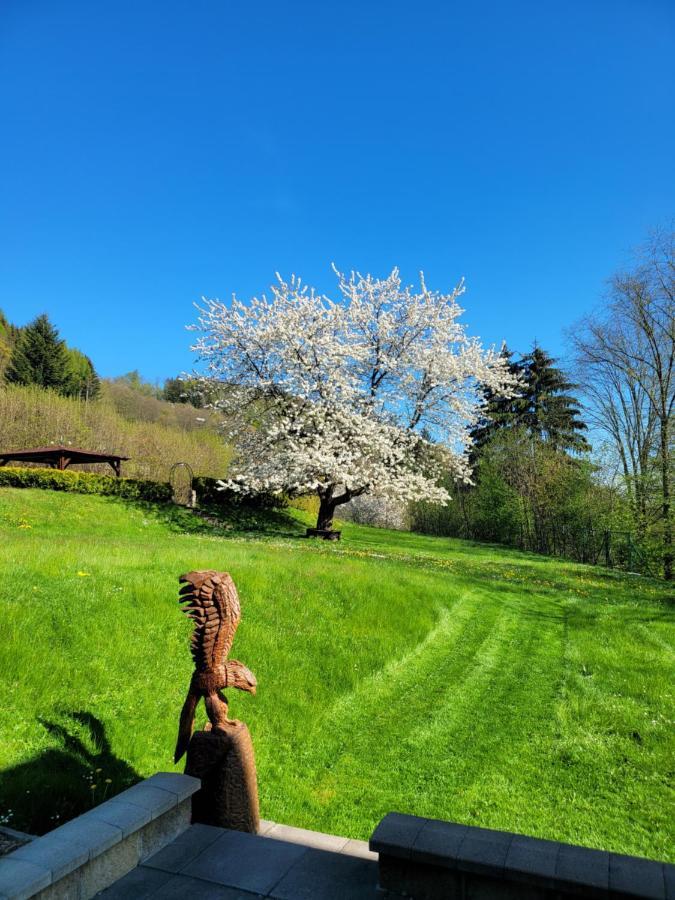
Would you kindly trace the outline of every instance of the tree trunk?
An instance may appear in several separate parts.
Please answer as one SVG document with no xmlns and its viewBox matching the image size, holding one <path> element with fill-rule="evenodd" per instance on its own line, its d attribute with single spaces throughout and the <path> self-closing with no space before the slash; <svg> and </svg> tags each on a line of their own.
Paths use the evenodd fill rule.
<svg viewBox="0 0 675 900">
<path fill-rule="evenodd" d="M 328 494 L 320 495 L 320 503 L 316 528 L 319 530 L 331 530 L 332 528 L 334 515 L 337 504 L 330 491 Z"/>
<path fill-rule="evenodd" d="M 662 511 L 664 532 L 663 537 L 663 554 L 664 576 L 665 580 L 672 580 L 673 572 L 672 527 L 670 509 L 670 484 L 668 434 L 667 422 L 662 421 L 660 430 L 662 490 Z"/>
</svg>

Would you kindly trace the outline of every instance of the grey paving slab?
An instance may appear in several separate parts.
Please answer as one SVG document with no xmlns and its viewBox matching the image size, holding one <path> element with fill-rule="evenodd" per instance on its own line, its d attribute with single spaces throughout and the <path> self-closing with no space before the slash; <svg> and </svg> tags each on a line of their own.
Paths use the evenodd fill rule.
<svg viewBox="0 0 675 900">
<path fill-rule="evenodd" d="M 201 824 L 194 824 L 165 847 L 144 861 L 143 865 L 154 868 L 162 869 L 172 873 L 178 873 L 224 833 L 222 828 Z"/>
<path fill-rule="evenodd" d="M 59 880 L 89 860 L 89 847 L 73 841 L 69 841 L 52 833 L 31 842 L 15 851 L 12 855 L 12 859 L 23 861 L 50 870 L 52 881 Z"/>
<path fill-rule="evenodd" d="M 261 895 L 183 875 L 171 876 L 169 881 L 164 884 L 150 896 L 155 900 L 257 900 Z M 130 895 L 136 900 L 135 895 Z"/>
<path fill-rule="evenodd" d="M 401 858 L 410 858 L 414 843 L 421 829 L 428 820 L 418 817 L 394 812 L 386 815 L 377 826 L 370 839 L 369 845 L 372 851 L 389 854 Z"/>
<path fill-rule="evenodd" d="M 179 802 L 191 796 L 199 790 L 201 786 L 200 780 L 191 776 L 179 773 L 169 772 L 162 772 L 155 774 L 146 780 L 145 783 L 157 788 L 169 791 L 175 795 Z"/>
<path fill-rule="evenodd" d="M 666 900 L 675 900 L 675 868 L 672 864 L 664 863 L 663 868 L 664 881 L 665 885 Z"/>
<path fill-rule="evenodd" d="M 463 840 L 457 852 L 457 865 L 459 869 L 492 876 L 503 871 L 506 859 L 514 836 L 510 833 L 475 828 L 471 828 Z"/>
<path fill-rule="evenodd" d="M 95 819 L 85 814 L 57 828 L 50 834 L 84 848 L 88 847 L 90 859 L 109 849 L 121 840 L 123 836 L 120 828 Z"/>
<path fill-rule="evenodd" d="M 114 799 L 94 808 L 85 815 L 88 819 L 100 821 L 115 826 L 121 830 L 123 837 L 129 836 L 151 820 L 150 812 L 137 804 L 132 804 Z"/>
<path fill-rule="evenodd" d="M 336 836 L 297 827 L 275 824 L 266 832 L 265 836 L 272 839 L 283 840 L 293 843 L 301 844 L 308 847 L 332 851 L 338 853 L 342 850 L 348 841 L 348 838 Z"/>
<path fill-rule="evenodd" d="M 147 869 L 142 866 L 134 869 L 107 889 L 96 895 L 107 900 L 144 900 L 154 895 L 156 891 L 175 876 L 171 873 L 156 869 Z"/>
<path fill-rule="evenodd" d="M 372 861 L 323 850 L 309 849 L 288 871 L 270 892 L 268 896 L 281 900 L 375 900 L 377 885 L 377 864 Z"/>
<path fill-rule="evenodd" d="M 258 835 L 264 835 L 272 828 L 278 823 L 274 823 L 276 822 L 261 819 L 260 821 Z"/>
<path fill-rule="evenodd" d="M 515 835 L 510 845 L 505 862 L 505 871 L 516 873 L 535 879 L 539 884 L 552 885 L 555 879 L 557 860 L 560 849 L 560 844 L 554 841 L 542 840 L 520 835 Z"/>
<path fill-rule="evenodd" d="M 177 804 L 177 795 L 169 790 L 153 786 L 149 779 L 135 785 L 116 797 L 116 800 L 142 807 L 150 813 L 150 818 L 153 819 L 167 811 Z"/>
<path fill-rule="evenodd" d="M 603 891 L 609 891 L 609 852 L 570 845 L 561 844 L 556 865 L 556 876 L 562 879 L 571 885 L 584 885 Z"/>
<path fill-rule="evenodd" d="M 411 858 L 416 861 L 427 862 L 448 867 L 455 867 L 458 851 L 469 831 L 468 826 L 435 820 L 427 820 L 423 825 L 416 838 L 411 851 Z"/>
<path fill-rule="evenodd" d="M 265 894 L 279 881 L 297 859 L 308 851 L 302 846 L 241 832 L 227 831 L 182 870 L 184 874 L 257 893 Z"/>
<path fill-rule="evenodd" d="M 665 900 L 665 882 L 662 864 L 650 860 L 610 853 L 609 866 L 609 887 L 611 892 L 653 900 Z"/>
<path fill-rule="evenodd" d="M 12 853 L 10 856 L 0 859 L 0 897 L 10 897 L 14 900 L 25 900 L 44 888 L 48 887 L 51 883 L 51 873 L 49 869 L 21 860 L 15 860 Z"/>
<path fill-rule="evenodd" d="M 344 854 L 377 861 L 379 855 L 375 852 L 370 850 L 368 842 L 354 839 L 349 839 L 340 852 Z"/>
</svg>

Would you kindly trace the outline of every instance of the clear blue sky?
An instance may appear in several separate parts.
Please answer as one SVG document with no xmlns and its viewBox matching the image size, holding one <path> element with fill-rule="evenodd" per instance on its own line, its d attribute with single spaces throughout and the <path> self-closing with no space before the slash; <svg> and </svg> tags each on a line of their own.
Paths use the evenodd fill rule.
<svg viewBox="0 0 675 900">
<path fill-rule="evenodd" d="M 563 329 L 598 300 L 605 280 L 653 225 L 668 223 L 675 209 L 675 2 L 671 0 L 543 0 L 277 2 L 241 0 L 114 0 L 3 0 L 0 4 L 0 308 L 19 325 L 46 310 L 68 342 L 88 353 L 106 377 L 136 368 L 153 381 L 191 367 L 190 335 L 183 330 L 200 296 L 248 296 L 265 288 L 275 271 L 296 272 L 325 291 L 334 285 L 329 263 L 384 274 L 395 264 L 410 281 L 422 267 L 431 287 L 446 288 L 465 275 L 467 322 L 487 343 L 506 341 L 524 351 L 534 338 L 556 354 L 564 349 Z"/>
</svg>

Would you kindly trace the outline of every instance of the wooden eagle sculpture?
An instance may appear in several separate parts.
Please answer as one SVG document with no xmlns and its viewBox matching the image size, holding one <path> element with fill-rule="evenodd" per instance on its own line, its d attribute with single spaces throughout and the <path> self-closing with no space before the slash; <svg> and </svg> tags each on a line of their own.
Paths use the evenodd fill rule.
<svg viewBox="0 0 675 900">
<path fill-rule="evenodd" d="M 178 762 L 187 750 L 193 731 L 196 709 L 200 698 L 204 698 L 211 731 L 224 732 L 229 722 L 227 699 L 221 690 L 232 687 L 255 694 L 257 682 L 254 674 L 239 661 L 227 659 L 241 616 L 240 601 L 233 581 L 228 573 L 207 570 L 190 572 L 178 577 L 182 586 L 179 593 L 179 602 L 184 604 L 183 611 L 196 623 L 191 640 L 191 651 L 195 666 L 188 693 L 181 712 L 178 737 L 173 761 Z"/>
</svg>

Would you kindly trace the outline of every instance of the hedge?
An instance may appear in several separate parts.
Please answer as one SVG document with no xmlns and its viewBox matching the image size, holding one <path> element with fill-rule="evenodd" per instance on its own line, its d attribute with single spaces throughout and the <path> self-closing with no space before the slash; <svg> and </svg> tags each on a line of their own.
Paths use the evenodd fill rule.
<svg viewBox="0 0 675 900">
<path fill-rule="evenodd" d="M 172 490 L 169 484 L 155 481 L 120 478 L 92 473 L 36 468 L 0 467 L 0 487 L 4 486 L 22 488 L 38 488 L 69 492 L 115 496 L 130 500 L 139 500 L 158 503 L 172 501 Z"/>
<path fill-rule="evenodd" d="M 92 473 L 39 468 L 0 467 L 0 487 L 37 488 L 88 494 L 96 494 L 157 503 L 170 502 L 174 496 L 170 484 L 156 481 L 120 478 Z M 198 476 L 192 481 L 200 505 L 208 506 L 263 510 L 279 509 L 286 506 L 286 499 L 282 496 L 265 493 L 247 495 L 226 489 L 218 490 L 218 479 Z"/>
</svg>

